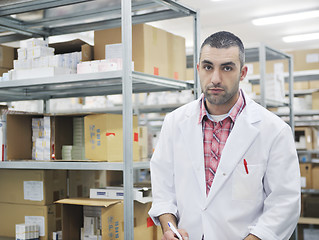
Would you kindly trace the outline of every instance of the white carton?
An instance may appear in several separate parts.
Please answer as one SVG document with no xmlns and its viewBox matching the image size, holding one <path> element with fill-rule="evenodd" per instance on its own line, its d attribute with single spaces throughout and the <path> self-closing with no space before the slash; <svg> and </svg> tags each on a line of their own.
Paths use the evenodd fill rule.
<svg viewBox="0 0 319 240">
<path fill-rule="evenodd" d="M 90 189 L 90 198 L 97 199 L 124 199 L 124 188 L 122 187 L 105 187 L 107 188 Z M 143 187 L 145 188 L 133 188 L 134 200 L 144 203 L 151 202 L 152 200 L 151 193 L 151 189 L 149 188 Z"/>
</svg>

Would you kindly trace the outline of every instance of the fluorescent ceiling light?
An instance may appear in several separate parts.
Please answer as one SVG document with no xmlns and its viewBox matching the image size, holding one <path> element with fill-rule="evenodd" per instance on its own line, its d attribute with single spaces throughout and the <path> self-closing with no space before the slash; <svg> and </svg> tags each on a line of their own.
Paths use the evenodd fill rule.
<svg viewBox="0 0 319 240">
<path fill-rule="evenodd" d="M 314 11 L 309 11 L 296 13 L 281 15 L 269 17 L 260 18 L 252 20 L 252 22 L 253 24 L 258 26 L 261 25 L 267 25 L 279 23 L 283 23 L 292 21 L 296 21 L 306 19 L 314 18 L 319 17 L 319 10 L 312 10 Z"/>
<path fill-rule="evenodd" d="M 319 39 L 319 31 L 318 33 L 302 34 L 298 35 L 294 35 L 283 37 L 283 41 L 288 43 L 293 42 L 297 42 L 306 41 L 315 40 Z"/>
</svg>

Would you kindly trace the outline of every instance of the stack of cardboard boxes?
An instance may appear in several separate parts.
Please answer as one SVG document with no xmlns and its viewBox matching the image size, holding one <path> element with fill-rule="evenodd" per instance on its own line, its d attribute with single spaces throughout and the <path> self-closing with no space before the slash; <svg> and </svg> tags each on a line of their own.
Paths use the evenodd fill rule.
<svg viewBox="0 0 319 240">
<path fill-rule="evenodd" d="M 22 170 L 0 169 L 0 192 L 4 194 L 0 194 L 0 236 L 9 237 L 15 237 L 15 224 L 21 224 L 38 225 L 40 229 L 40 240 L 50 240 L 53 232 L 62 229 L 62 219 L 61 206 L 54 204 L 55 201 L 66 197 L 67 190 L 66 179 L 67 176 L 66 171 L 44 170 Z"/>
</svg>

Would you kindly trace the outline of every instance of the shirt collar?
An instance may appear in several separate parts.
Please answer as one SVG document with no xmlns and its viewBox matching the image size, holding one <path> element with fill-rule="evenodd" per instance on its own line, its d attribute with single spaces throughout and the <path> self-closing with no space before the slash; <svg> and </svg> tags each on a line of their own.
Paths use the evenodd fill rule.
<svg viewBox="0 0 319 240">
<path fill-rule="evenodd" d="M 234 122 L 242 111 L 246 104 L 245 101 L 244 95 L 242 92 L 242 90 L 240 90 L 239 93 L 239 97 L 237 101 L 234 105 L 229 111 L 226 118 L 229 117 L 230 117 L 233 122 Z M 205 105 L 205 99 L 204 94 L 202 94 L 200 102 L 201 102 L 200 107 L 200 111 L 199 122 L 197 123 L 201 123 L 206 115 L 207 117 L 207 118 L 211 119 Z"/>
</svg>

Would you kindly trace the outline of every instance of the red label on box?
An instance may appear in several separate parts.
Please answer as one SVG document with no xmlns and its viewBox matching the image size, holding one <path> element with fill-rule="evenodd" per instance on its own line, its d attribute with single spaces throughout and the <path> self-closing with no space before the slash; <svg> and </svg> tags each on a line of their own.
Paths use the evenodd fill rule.
<svg viewBox="0 0 319 240">
<path fill-rule="evenodd" d="M 159 68 L 158 67 L 154 67 L 154 75 L 158 76 L 159 74 Z"/>
<path fill-rule="evenodd" d="M 115 136 L 115 133 L 108 133 L 107 131 L 106 136 L 111 136 L 111 135 Z"/>
<path fill-rule="evenodd" d="M 151 227 L 155 225 L 152 219 L 150 218 L 152 217 L 148 217 L 147 220 L 147 227 Z"/>
<path fill-rule="evenodd" d="M 138 142 L 138 133 L 134 132 L 134 141 L 137 142 Z"/>
<path fill-rule="evenodd" d="M 174 79 L 178 80 L 179 78 L 178 72 L 174 72 Z"/>
</svg>

